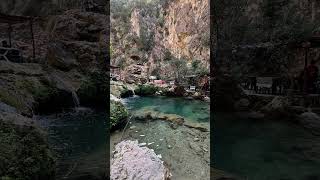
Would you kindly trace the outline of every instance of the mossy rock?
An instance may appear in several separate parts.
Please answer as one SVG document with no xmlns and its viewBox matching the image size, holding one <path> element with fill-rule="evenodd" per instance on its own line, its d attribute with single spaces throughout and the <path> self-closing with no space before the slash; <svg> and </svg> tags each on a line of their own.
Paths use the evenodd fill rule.
<svg viewBox="0 0 320 180">
<path fill-rule="evenodd" d="M 25 105 L 21 101 L 18 96 L 17 96 L 6 90 L 0 89 L 0 101 L 1 101 L 15 108 L 20 110 L 24 108 Z"/>
<path fill-rule="evenodd" d="M 148 96 L 155 95 L 158 90 L 159 89 L 155 86 L 151 85 L 137 85 L 139 86 L 135 89 L 135 93 L 140 96 Z"/>
<path fill-rule="evenodd" d="M 132 90 L 125 88 L 121 91 L 120 97 L 123 98 L 131 97 L 135 94 L 134 93 Z"/>
<path fill-rule="evenodd" d="M 30 126 L 18 127 L 17 125 L 5 123 L 2 121 L 0 121 L 0 179 L 6 179 L 25 180 L 44 179 L 53 180 L 55 175 L 55 160 L 49 148 L 45 138 L 43 134 L 36 127 Z"/>
<path fill-rule="evenodd" d="M 110 123 L 111 128 L 116 126 L 127 120 L 128 116 L 128 112 L 124 105 L 120 102 L 116 101 L 110 101 Z"/>
<path fill-rule="evenodd" d="M 110 90 L 109 91 L 110 86 L 109 85 L 107 73 L 93 72 L 85 79 L 83 79 L 79 89 L 77 93 L 80 99 L 81 104 L 84 105 L 89 106 L 106 105 L 106 102 L 108 102 L 106 98 L 106 94 L 108 94 Z"/>
</svg>

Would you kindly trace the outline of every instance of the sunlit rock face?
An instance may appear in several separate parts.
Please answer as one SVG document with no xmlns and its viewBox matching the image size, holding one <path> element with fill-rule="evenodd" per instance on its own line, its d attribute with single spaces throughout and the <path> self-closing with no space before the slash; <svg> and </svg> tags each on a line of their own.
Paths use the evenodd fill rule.
<svg viewBox="0 0 320 180">
<path fill-rule="evenodd" d="M 122 13 L 111 12 L 111 50 L 112 54 L 111 63 L 122 67 L 123 76 L 126 77 L 132 64 L 141 64 L 141 68 L 143 73 L 139 76 L 146 77 L 157 69 L 162 69 L 158 73 L 160 76 L 173 77 L 173 67 L 169 63 L 175 59 L 180 59 L 186 63 L 190 63 L 195 60 L 200 61 L 203 66 L 209 68 L 210 33 L 209 20 L 209 13 L 210 9 L 208 0 L 203 1 L 191 0 L 184 1 L 184 0 L 173 1 L 159 0 L 158 4 L 134 6 L 128 2 L 118 7 L 127 6 L 133 8 Z M 110 2 L 113 9 L 117 8 L 116 2 Z M 138 83 L 141 78 L 137 77 Z M 132 12 L 127 15 L 126 12 Z M 132 79 L 130 76 L 126 79 Z"/>
<path fill-rule="evenodd" d="M 179 0 L 169 4 L 169 7 L 164 11 L 166 11 L 163 36 L 164 38 L 164 42 L 162 42 L 166 48 L 170 50 L 176 57 L 182 57 L 184 56 L 190 59 L 198 59 L 204 61 L 209 61 L 209 1 L 205 0 L 204 1 L 192 0 Z"/>
</svg>

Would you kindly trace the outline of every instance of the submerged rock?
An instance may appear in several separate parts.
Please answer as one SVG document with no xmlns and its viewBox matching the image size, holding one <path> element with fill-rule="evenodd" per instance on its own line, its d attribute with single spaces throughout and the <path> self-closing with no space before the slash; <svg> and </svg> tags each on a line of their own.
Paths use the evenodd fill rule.
<svg viewBox="0 0 320 180">
<path fill-rule="evenodd" d="M 137 141 L 123 141 L 117 144 L 115 148 L 115 152 L 111 161 L 111 179 L 113 180 L 117 179 L 118 180 L 130 179 L 149 180 L 151 179 L 156 180 L 166 180 L 170 178 L 170 173 L 168 169 L 160 159 L 155 153 L 155 152 L 150 149 L 146 147 L 140 147 Z"/>
<path fill-rule="evenodd" d="M 283 117 L 288 117 L 289 115 L 288 107 L 289 105 L 289 101 L 287 97 L 282 97 L 278 96 L 274 98 L 273 99 L 273 100 L 261 109 L 262 112 L 270 116 Z"/>
<path fill-rule="evenodd" d="M 247 111 L 249 109 L 250 101 L 248 99 L 244 98 L 241 99 L 235 103 L 235 110 L 240 111 Z"/>
<path fill-rule="evenodd" d="M 163 120 L 168 121 L 175 124 L 180 125 L 182 125 L 184 122 L 184 118 L 181 116 L 174 114 L 168 114 L 159 112 L 154 110 L 154 107 L 150 107 L 148 108 L 147 108 L 137 111 L 134 112 L 133 117 L 138 120 L 146 121 L 151 120 Z"/>
<path fill-rule="evenodd" d="M 304 112 L 306 113 L 303 113 L 299 116 L 299 120 L 302 125 L 306 128 L 311 130 L 313 133 L 318 134 L 320 135 L 320 116 L 318 114 L 311 112 Z"/>
</svg>

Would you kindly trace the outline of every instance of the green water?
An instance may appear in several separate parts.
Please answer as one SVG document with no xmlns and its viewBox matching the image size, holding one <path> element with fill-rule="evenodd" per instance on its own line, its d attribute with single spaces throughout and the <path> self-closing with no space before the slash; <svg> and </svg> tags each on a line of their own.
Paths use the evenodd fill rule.
<svg viewBox="0 0 320 180">
<path fill-rule="evenodd" d="M 39 116 L 38 121 L 42 127 L 48 132 L 48 138 L 51 148 L 55 151 L 57 158 L 57 179 L 61 179 L 65 178 L 70 179 L 102 179 L 105 172 L 107 152 L 106 147 L 106 119 L 107 117 L 105 112 L 89 112 L 68 113 L 46 116 Z"/>
<path fill-rule="evenodd" d="M 249 180 L 316 180 L 320 179 L 320 164 L 319 149 L 320 138 L 312 135 L 307 131 L 297 125 L 284 122 L 274 121 L 256 121 L 244 119 L 240 119 L 227 115 L 218 114 L 214 118 L 214 132 L 213 130 L 214 151 L 215 167 L 241 176 Z"/>
<path fill-rule="evenodd" d="M 155 111 L 158 111 L 163 113 L 172 114 L 176 114 L 184 117 L 190 120 L 197 122 L 209 122 L 210 116 L 209 117 L 210 112 L 210 108 L 209 103 L 197 100 L 190 100 L 183 98 L 177 98 L 157 97 L 139 97 L 135 98 L 129 98 L 125 99 L 125 103 L 129 110 L 133 111 L 142 109 L 148 107 L 153 107 Z"/>
</svg>

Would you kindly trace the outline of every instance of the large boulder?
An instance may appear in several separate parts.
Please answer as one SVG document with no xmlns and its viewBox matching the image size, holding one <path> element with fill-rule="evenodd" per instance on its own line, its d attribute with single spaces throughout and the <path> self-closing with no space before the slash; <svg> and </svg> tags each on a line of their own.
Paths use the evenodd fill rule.
<svg viewBox="0 0 320 180">
<path fill-rule="evenodd" d="M 66 47 L 61 43 L 55 42 L 56 43 L 51 43 L 48 47 L 47 57 L 48 61 L 49 64 L 61 70 L 63 70 L 67 71 L 78 65 L 75 58 L 73 54 L 68 51 L 66 51 Z"/>
<path fill-rule="evenodd" d="M 44 179 L 53 180 L 55 175 L 55 162 L 54 157 L 52 153 L 49 148 L 48 143 L 44 134 L 40 129 L 35 126 L 36 123 L 31 119 L 25 117 L 18 114 L 7 112 L 2 112 L 0 115 L 0 179 L 23 179 L 27 180 L 40 179 Z"/>
<path fill-rule="evenodd" d="M 74 106 L 70 89 L 60 84 L 73 84 L 68 80 L 64 81 L 65 77 L 63 76 L 66 74 L 54 74 L 54 71 L 51 69 L 50 73 L 46 72 L 47 68 L 45 68 L 39 64 L 29 63 L 24 63 L 20 64 L 1 61 L 0 64 L 0 101 L 16 109 L 18 113 L 31 117 L 34 112 L 39 113 L 55 112 L 60 110 L 69 108 Z M 58 83 L 62 81 L 65 83 Z"/>
<path fill-rule="evenodd" d="M 283 118 L 290 116 L 288 108 L 289 106 L 289 101 L 287 97 L 283 97 L 277 96 L 278 97 L 274 97 L 272 101 L 265 106 L 261 108 L 261 112 L 262 112 L 269 116 L 270 117 L 285 117 Z"/>
<path fill-rule="evenodd" d="M 184 96 L 185 92 L 186 92 L 184 87 L 182 86 L 178 86 L 174 88 L 174 92 L 175 96 L 181 97 Z"/>
<path fill-rule="evenodd" d="M 139 179 L 140 180 L 166 180 L 170 179 L 170 173 L 168 169 L 163 162 L 156 154 L 153 150 L 146 147 L 140 147 L 137 141 L 123 141 L 116 145 L 115 150 L 113 156 L 111 160 L 111 177 L 110 175 L 111 180 Z"/>
<path fill-rule="evenodd" d="M 133 96 L 135 92 L 134 91 L 134 86 L 127 84 L 124 83 L 120 81 L 111 81 L 110 84 L 110 93 L 119 98 L 122 97 L 120 98 L 125 98 Z"/>
</svg>

